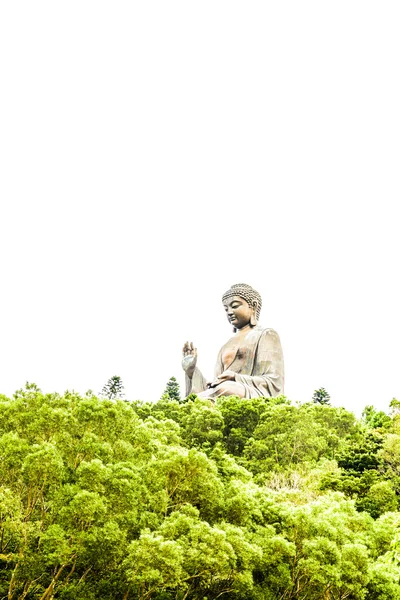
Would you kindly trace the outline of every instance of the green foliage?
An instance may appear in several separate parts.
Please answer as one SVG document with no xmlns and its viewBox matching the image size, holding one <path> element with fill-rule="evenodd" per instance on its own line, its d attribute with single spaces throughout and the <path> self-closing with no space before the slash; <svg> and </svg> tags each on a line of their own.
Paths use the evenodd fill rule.
<svg viewBox="0 0 400 600">
<path fill-rule="evenodd" d="M 274 399 L 261 398 L 251 399 L 239 399 L 234 397 L 222 398 L 218 403 L 218 407 L 224 419 L 224 439 L 228 452 L 236 456 L 241 456 L 246 443 L 252 435 L 258 424 L 262 415 L 272 406 L 276 404 L 287 403 L 286 398 L 282 396 Z"/>
<path fill-rule="evenodd" d="M 381 465 L 381 461 L 378 452 L 382 447 L 383 443 L 383 437 L 379 433 L 367 431 L 368 432 L 362 432 L 349 441 L 349 443 L 338 458 L 338 465 L 347 471 L 356 474 L 360 474 L 367 470 L 378 469 Z"/>
<path fill-rule="evenodd" d="M 386 428 L 390 427 L 392 421 L 389 415 L 388 415 L 382 411 L 378 411 L 371 405 L 369 405 L 364 408 L 362 415 L 363 419 L 367 426 L 373 429 Z"/>
<path fill-rule="evenodd" d="M 312 398 L 313 402 L 318 403 L 323 405 L 331 403 L 330 402 L 330 397 L 329 393 L 325 390 L 326 389 L 322 387 L 316 390 L 315 390 Z"/>
<path fill-rule="evenodd" d="M 223 432 L 224 420 L 219 410 L 210 405 L 209 401 L 197 399 L 186 404 L 180 420 L 180 423 L 183 429 L 183 437 L 189 446 L 195 446 L 206 450 L 213 447 L 223 439 Z"/>
<path fill-rule="evenodd" d="M 378 481 L 369 488 L 364 498 L 361 498 L 357 503 L 358 507 L 370 513 L 375 518 L 379 517 L 387 512 L 396 511 L 398 503 L 395 492 L 390 481 Z"/>
<path fill-rule="evenodd" d="M 123 397 L 124 393 L 123 392 L 124 387 L 122 383 L 121 377 L 117 376 L 112 376 L 103 387 L 101 394 L 102 396 L 111 400 Z"/>
<path fill-rule="evenodd" d="M 318 403 L 291 405 L 286 398 L 244 400 L 231 397 L 213 403 L 194 397 L 183 403 L 166 395 L 155 404 L 74 394 L 43 394 L 35 385 L 29 385 L 10 399 L 0 395 L 0 598 L 35 600 L 198 600 L 224 598 L 235 600 L 321 600 L 353 599 L 392 600 L 400 598 L 400 517 L 398 505 L 400 469 L 399 436 L 394 415 L 383 428 L 341 409 Z"/>
<path fill-rule="evenodd" d="M 181 402 L 180 390 L 179 385 L 175 377 L 171 377 L 167 383 L 163 396 L 168 398 L 172 400 L 176 400 L 177 402 Z"/>
<path fill-rule="evenodd" d="M 400 401 L 395 398 L 393 398 L 390 403 L 390 407 L 392 414 L 397 415 L 395 414 L 400 414 Z"/>
</svg>

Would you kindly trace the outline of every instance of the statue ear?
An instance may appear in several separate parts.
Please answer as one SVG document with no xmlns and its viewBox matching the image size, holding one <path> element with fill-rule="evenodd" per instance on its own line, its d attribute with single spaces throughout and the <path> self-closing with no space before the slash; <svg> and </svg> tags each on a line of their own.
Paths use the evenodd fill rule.
<svg viewBox="0 0 400 600">
<path fill-rule="evenodd" d="M 257 325 L 257 319 L 256 315 L 257 307 L 257 303 L 254 303 L 252 309 L 253 307 L 252 313 L 250 319 L 250 325 L 253 327 Z"/>
</svg>

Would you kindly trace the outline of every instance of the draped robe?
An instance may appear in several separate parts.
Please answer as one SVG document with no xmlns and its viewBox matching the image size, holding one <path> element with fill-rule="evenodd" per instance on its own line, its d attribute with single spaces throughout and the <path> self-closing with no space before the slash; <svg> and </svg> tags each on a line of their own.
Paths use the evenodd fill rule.
<svg viewBox="0 0 400 600">
<path fill-rule="evenodd" d="M 259 326 L 255 326 L 235 345 L 235 337 L 222 347 L 218 355 L 215 371 L 215 379 L 227 370 L 235 372 L 235 381 L 243 386 L 244 390 L 243 397 L 248 398 L 261 397 L 275 397 L 283 393 L 284 385 L 284 367 L 282 349 L 278 334 L 272 329 L 265 329 Z M 186 378 L 186 392 L 199 394 L 207 389 L 207 383 L 197 366 L 192 379 Z M 208 388 L 207 397 L 215 397 L 219 395 L 218 385 L 214 388 Z"/>
</svg>

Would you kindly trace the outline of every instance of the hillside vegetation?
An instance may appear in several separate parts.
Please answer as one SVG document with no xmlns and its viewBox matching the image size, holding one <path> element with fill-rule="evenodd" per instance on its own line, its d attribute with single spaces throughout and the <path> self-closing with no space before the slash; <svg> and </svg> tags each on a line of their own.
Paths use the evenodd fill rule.
<svg viewBox="0 0 400 600">
<path fill-rule="evenodd" d="M 241 400 L 233 397 L 220 399 L 215 406 L 194 397 L 182 404 L 165 396 L 156 404 L 100 399 L 89 393 L 84 398 L 74 393 L 43 394 L 35 385 L 28 385 L 10 399 L 0 395 L 0 600 L 129 600 L 215 600 L 219 598 L 242 600 L 400 600 L 400 403 L 394 400 L 390 417 L 367 406 L 361 421 L 344 409 L 314 403 L 293 406 L 286 398 Z"/>
</svg>

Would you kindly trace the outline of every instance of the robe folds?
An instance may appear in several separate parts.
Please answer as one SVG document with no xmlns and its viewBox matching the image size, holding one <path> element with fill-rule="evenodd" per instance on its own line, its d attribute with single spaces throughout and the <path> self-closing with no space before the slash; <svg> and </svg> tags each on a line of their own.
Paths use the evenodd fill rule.
<svg viewBox="0 0 400 600">
<path fill-rule="evenodd" d="M 226 370 L 235 371 L 235 381 L 244 387 L 244 398 L 267 397 L 275 397 L 284 393 L 284 366 L 282 348 L 278 334 L 272 329 L 266 329 L 259 326 L 254 326 L 237 346 L 233 346 L 233 356 L 231 344 L 229 348 L 229 362 L 226 362 L 228 344 L 221 348 L 217 360 L 215 371 L 215 378 L 217 378 Z M 197 366 L 192 380 L 187 382 L 187 392 L 199 393 L 207 389 L 207 383 Z M 212 397 L 212 392 L 210 388 L 208 396 Z M 217 388 L 215 388 L 217 396 Z"/>
</svg>

